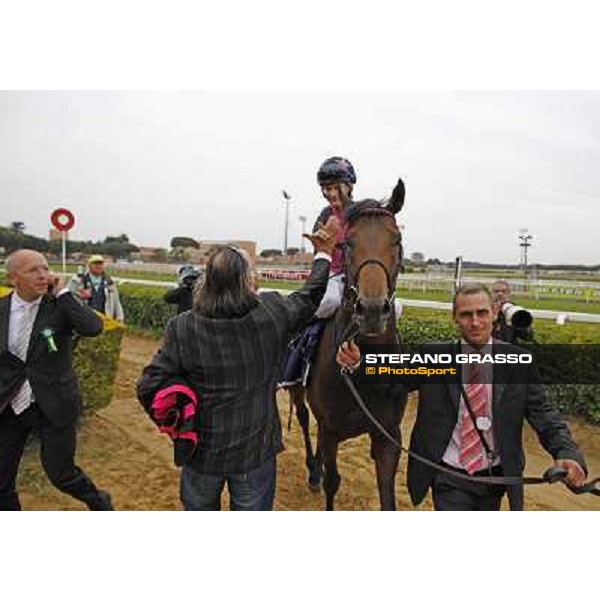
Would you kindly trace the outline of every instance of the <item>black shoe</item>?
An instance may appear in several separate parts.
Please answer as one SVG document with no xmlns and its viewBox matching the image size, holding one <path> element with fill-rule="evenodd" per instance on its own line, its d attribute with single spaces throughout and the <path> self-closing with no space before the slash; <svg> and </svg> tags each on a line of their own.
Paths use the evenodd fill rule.
<svg viewBox="0 0 600 600">
<path fill-rule="evenodd" d="M 115 510 L 113 506 L 111 497 L 109 493 L 103 490 L 99 490 L 97 496 L 93 501 L 88 504 L 88 508 L 93 511 L 113 511 Z"/>
</svg>

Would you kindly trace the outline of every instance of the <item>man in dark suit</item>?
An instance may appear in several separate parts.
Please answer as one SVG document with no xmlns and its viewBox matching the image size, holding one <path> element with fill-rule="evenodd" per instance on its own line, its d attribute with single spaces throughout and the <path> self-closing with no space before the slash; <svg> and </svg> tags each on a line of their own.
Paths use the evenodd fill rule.
<svg viewBox="0 0 600 600">
<path fill-rule="evenodd" d="M 21 510 L 15 482 L 19 465 L 28 435 L 35 429 L 40 439 L 42 465 L 53 485 L 63 492 L 83 502 L 92 510 L 112 510 L 110 496 L 105 491 L 99 491 L 91 480 L 74 462 L 76 446 L 76 423 L 81 407 L 81 398 L 72 364 L 72 336 L 74 331 L 83 336 L 96 336 L 102 332 L 102 322 L 93 310 L 79 303 L 66 288 L 62 279 L 51 275 L 45 258 L 37 252 L 30 250 L 17 250 L 6 259 L 7 274 L 15 290 L 0 300 L 0 510 Z"/>
<path fill-rule="evenodd" d="M 429 381 L 421 376 L 399 376 L 400 386 L 409 391 L 419 390 L 418 413 L 411 437 L 410 451 L 455 471 L 476 476 L 496 475 L 521 476 L 526 465 L 522 445 L 522 429 L 525 418 L 535 430 L 542 445 L 555 460 L 555 465 L 567 471 L 567 483 L 579 487 L 587 477 L 584 459 L 559 413 L 548 400 L 536 367 L 533 363 L 520 370 L 519 378 L 511 380 L 510 365 L 496 365 L 491 369 L 475 374 L 473 365 L 463 365 L 456 377 L 450 377 L 443 383 Z M 523 487 L 490 485 L 460 480 L 409 457 L 408 470 L 408 486 L 412 501 L 416 505 L 422 501 L 431 487 L 435 510 L 499 510 L 504 493 L 508 494 L 511 510 L 523 510 Z M 452 354 L 525 353 L 524 349 L 491 338 L 495 313 L 489 289 L 479 285 L 465 285 L 456 292 L 453 304 L 453 316 L 461 336 L 460 341 L 427 345 L 424 353 Z M 338 363 L 354 370 L 360 361 L 360 350 L 352 343 L 343 345 L 338 354 Z M 461 383 L 470 404 L 469 409 L 461 392 Z"/>
<path fill-rule="evenodd" d="M 145 369 L 138 385 L 138 396 L 147 411 L 158 392 L 165 389 L 171 381 L 183 378 L 198 398 L 196 413 L 196 429 L 199 440 L 191 458 L 184 464 L 181 475 L 181 499 L 186 510 L 219 510 L 222 490 L 227 482 L 232 510 L 271 510 L 275 491 L 276 456 L 283 448 L 280 423 L 275 397 L 280 364 L 288 342 L 313 316 L 326 288 L 332 252 L 338 225 L 331 219 L 327 226 L 308 238 L 312 241 L 316 252 L 310 276 L 300 289 L 285 297 L 276 292 L 256 293 L 252 281 L 251 267 L 247 255 L 235 247 L 225 246 L 218 248 L 207 263 L 203 285 L 196 293 L 193 310 L 180 314 L 169 322 L 162 347 Z"/>
</svg>

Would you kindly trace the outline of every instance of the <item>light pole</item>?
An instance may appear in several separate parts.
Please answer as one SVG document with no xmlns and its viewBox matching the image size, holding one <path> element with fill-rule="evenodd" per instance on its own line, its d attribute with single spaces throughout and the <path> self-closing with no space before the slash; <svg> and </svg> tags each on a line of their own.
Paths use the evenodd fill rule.
<svg viewBox="0 0 600 600">
<path fill-rule="evenodd" d="M 522 248 L 522 265 L 525 273 L 527 272 L 528 260 L 528 248 L 532 245 L 530 241 L 534 237 L 529 234 L 527 229 L 521 229 L 519 232 L 520 247 Z"/>
<path fill-rule="evenodd" d="M 285 191 L 287 190 L 282 190 L 282 194 L 286 203 L 285 208 L 285 218 L 284 251 L 284 258 L 287 257 L 288 243 L 288 232 L 289 210 L 289 203 L 292 197 Z"/>
<path fill-rule="evenodd" d="M 304 254 L 305 250 L 305 240 L 304 236 L 305 232 L 305 225 L 307 220 L 307 216 L 299 216 L 299 220 L 301 221 L 302 225 L 301 249 L 301 253 Z"/>
</svg>

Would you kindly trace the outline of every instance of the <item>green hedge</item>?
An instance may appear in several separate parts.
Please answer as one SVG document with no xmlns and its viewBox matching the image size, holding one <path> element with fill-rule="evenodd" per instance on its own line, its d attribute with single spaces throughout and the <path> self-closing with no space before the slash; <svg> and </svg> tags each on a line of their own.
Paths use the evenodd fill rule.
<svg viewBox="0 0 600 600">
<path fill-rule="evenodd" d="M 143 330 L 157 336 L 162 336 L 169 319 L 176 315 L 176 305 L 165 303 L 163 297 L 168 288 L 162 287 L 147 286 L 136 284 L 123 284 L 118 288 L 127 324 L 134 328 Z"/>
<path fill-rule="evenodd" d="M 104 328 L 101 335 L 93 338 L 77 338 L 73 355 L 73 362 L 82 394 L 85 411 L 95 411 L 108 405 L 111 400 L 118 367 L 122 338 L 126 327 L 122 324 L 100 314 L 104 322 Z M 0 297 L 10 292 L 10 288 L 0 286 Z"/>
<path fill-rule="evenodd" d="M 78 338 L 73 355 L 73 362 L 82 394 L 85 411 L 96 411 L 107 406 L 112 399 L 119 362 L 122 340 L 126 327 L 122 324 L 102 315 L 104 323 L 104 329 L 100 336 L 93 338 Z"/>
</svg>

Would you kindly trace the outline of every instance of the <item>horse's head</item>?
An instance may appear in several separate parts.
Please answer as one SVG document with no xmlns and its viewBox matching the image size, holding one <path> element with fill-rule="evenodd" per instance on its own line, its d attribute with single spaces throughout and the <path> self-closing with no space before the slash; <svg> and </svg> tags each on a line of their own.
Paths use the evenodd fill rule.
<svg viewBox="0 0 600 600">
<path fill-rule="evenodd" d="M 346 280 L 345 303 L 353 309 L 353 317 L 362 335 L 375 336 L 384 333 L 392 315 L 396 281 L 402 258 L 401 234 L 396 223 L 394 215 L 402 205 L 393 197 L 386 205 L 374 200 L 363 200 L 352 207 L 347 216 L 348 229 L 343 245 L 345 258 Z"/>
</svg>

